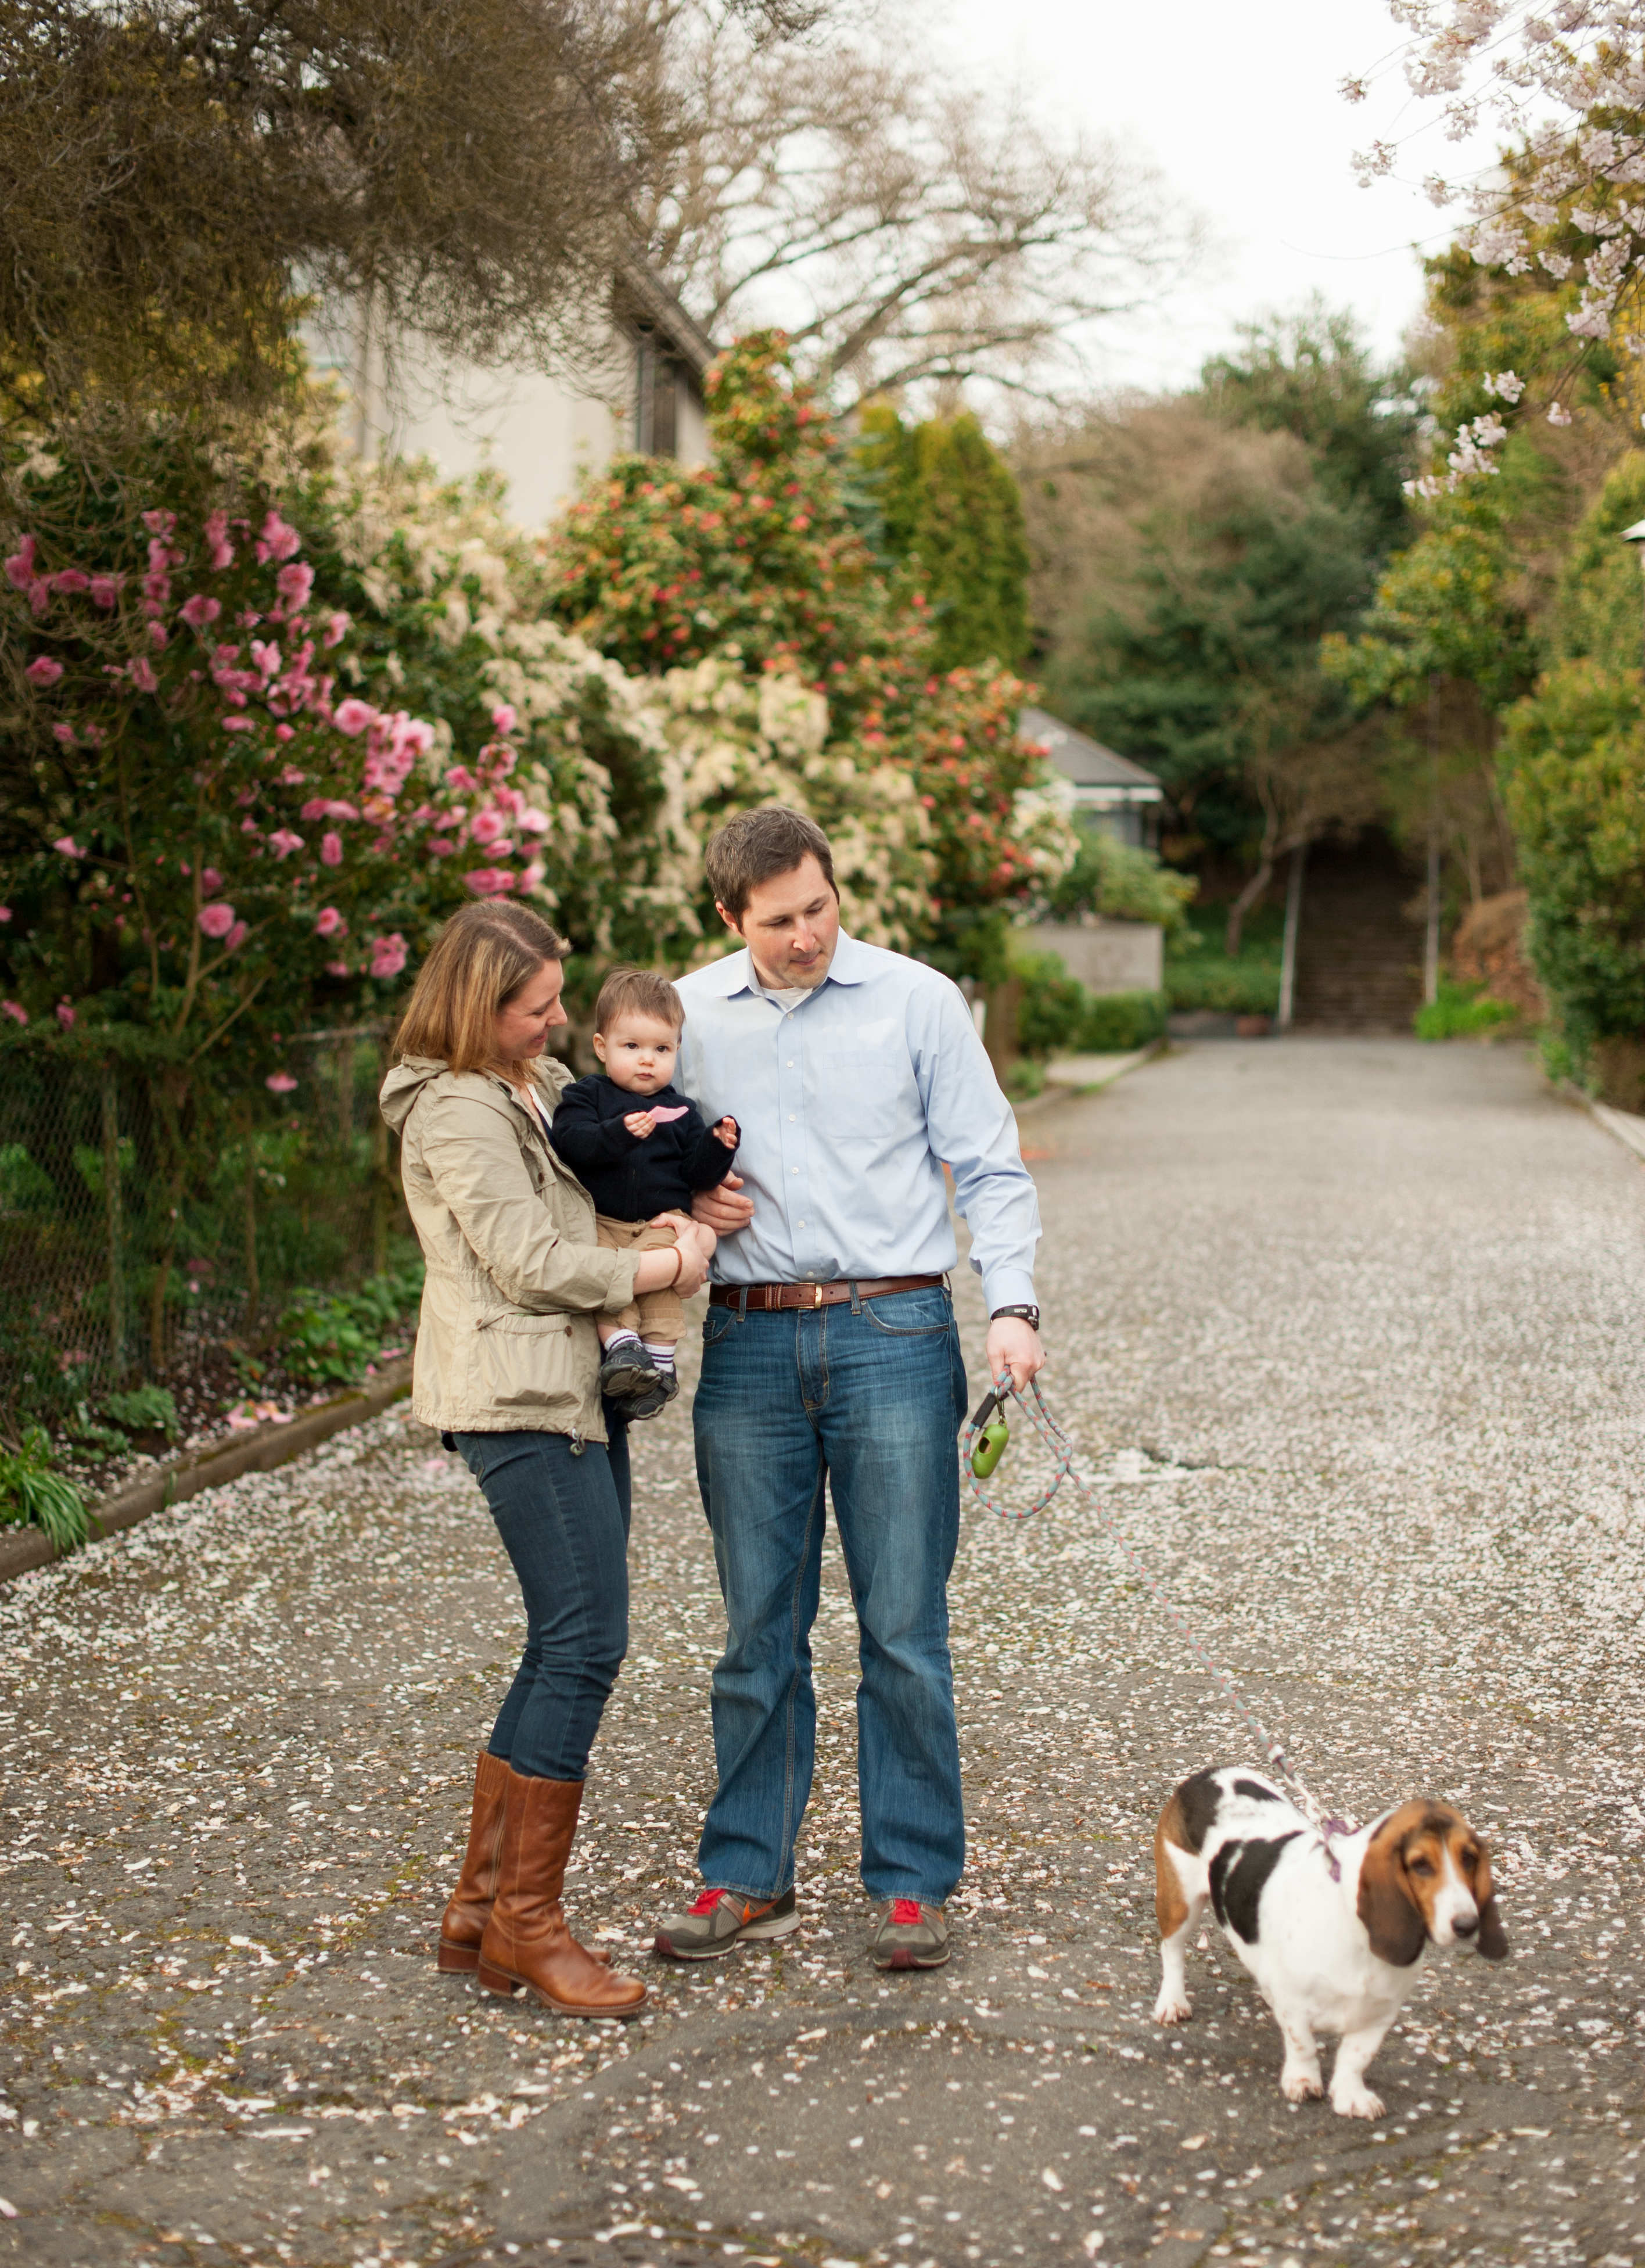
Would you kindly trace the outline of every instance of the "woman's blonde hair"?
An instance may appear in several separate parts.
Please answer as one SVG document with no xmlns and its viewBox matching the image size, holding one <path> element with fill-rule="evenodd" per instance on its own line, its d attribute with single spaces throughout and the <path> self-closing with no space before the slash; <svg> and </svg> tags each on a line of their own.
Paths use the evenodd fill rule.
<svg viewBox="0 0 1645 2268">
<path fill-rule="evenodd" d="M 549 922 L 528 907 L 488 901 L 464 907 L 447 921 L 423 963 L 394 1042 L 395 1057 L 421 1057 L 441 1061 L 453 1072 L 503 1067 L 496 1057 L 494 1020 L 498 1011 L 550 960 L 562 960 L 569 948 Z"/>
</svg>

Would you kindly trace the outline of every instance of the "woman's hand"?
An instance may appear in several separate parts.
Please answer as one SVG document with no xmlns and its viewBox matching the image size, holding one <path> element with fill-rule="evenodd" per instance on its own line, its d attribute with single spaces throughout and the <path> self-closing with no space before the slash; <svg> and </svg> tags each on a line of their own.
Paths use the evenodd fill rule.
<svg viewBox="0 0 1645 2268">
<path fill-rule="evenodd" d="M 690 1298 L 707 1283 L 713 1248 L 712 1238 L 705 1245 L 700 1232 L 692 1225 L 679 1231 L 678 1241 L 679 1257 L 679 1272 L 672 1287 L 682 1299 Z"/>
<path fill-rule="evenodd" d="M 679 1234 L 683 1232 L 694 1237 L 703 1248 L 705 1257 L 711 1259 L 716 1248 L 718 1240 L 713 1230 L 705 1224 L 694 1221 L 687 1214 L 676 1211 L 666 1211 L 651 1218 L 650 1226 L 672 1228 Z"/>
<path fill-rule="evenodd" d="M 747 1226 L 754 1212 L 753 1200 L 733 1194 L 744 1187 L 741 1176 L 729 1172 L 719 1184 L 694 1196 L 692 1211 L 694 1222 L 720 1235 L 732 1234 Z"/>
</svg>

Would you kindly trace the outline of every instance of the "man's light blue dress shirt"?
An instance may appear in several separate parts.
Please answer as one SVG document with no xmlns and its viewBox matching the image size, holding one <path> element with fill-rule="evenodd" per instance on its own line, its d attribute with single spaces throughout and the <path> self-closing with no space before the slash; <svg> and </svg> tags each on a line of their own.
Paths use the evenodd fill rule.
<svg viewBox="0 0 1645 2268">
<path fill-rule="evenodd" d="M 687 1014 L 677 1079 L 711 1123 L 730 1114 L 742 1129 L 735 1167 L 756 1208 L 748 1227 L 721 1241 L 712 1272 L 723 1283 L 830 1281 L 948 1271 L 958 1258 L 942 1167 L 948 1164 L 989 1309 L 1033 1301 L 1032 1267 L 1039 1231 L 1036 1189 L 1022 1161 L 1016 1124 L 958 988 L 947 977 L 908 958 L 841 934 L 826 981 L 789 1012 L 760 990 L 745 949 L 677 981 Z"/>
</svg>

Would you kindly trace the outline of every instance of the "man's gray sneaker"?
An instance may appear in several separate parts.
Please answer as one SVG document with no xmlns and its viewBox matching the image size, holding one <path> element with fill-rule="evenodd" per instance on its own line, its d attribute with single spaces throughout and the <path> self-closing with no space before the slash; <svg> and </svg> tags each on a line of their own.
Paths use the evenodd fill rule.
<svg viewBox="0 0 1645 2268">
<path fill-rule="evenodd" d="M 945 1964 L 951 1954 L 943 1907 L 908 1899 L 884 1901 L 869 1945 L 873 1965 L 883 1970 L 928 1969 Z"/>
<path fill-rule="evenodd" d="M 771 1901 L 751 1900 L 731 1890 L 708 1889 L 687 1911 L 662 1918 L 654 1942 L 657 1955 L 683 1962 L 712 1959 L 727 1952 L 738 1942 L 771 1940 L 791 1932 L 800 1925 L 793 1889 Z"/>
</svg>

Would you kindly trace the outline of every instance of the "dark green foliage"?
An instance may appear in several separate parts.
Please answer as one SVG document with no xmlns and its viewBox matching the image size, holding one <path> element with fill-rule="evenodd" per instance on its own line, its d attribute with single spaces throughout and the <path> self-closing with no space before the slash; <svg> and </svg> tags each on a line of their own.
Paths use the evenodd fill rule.
<svg viewBox="0 0 1645 2268">
<path fill-rule="evenodd" d="M 1433 1042 L 1458 1037 L 1479 1037 L 1516 1021 L 1518 1012 L 1511 1004 L 1483 995 L 1480 985 L 1441 979 L 1436 999 L 1419 1009 L 1413 1023 L 1415 1035 L 1420 1040 Z"/>
<path fill-rule="evenodd" d="M 90 1519 L 83 1497 L 71 1481 L 54 1469 L 49 1439 L 43 1428 L 33 1425 L 25 1430 L 19 1448 L 16 1454 L 0 1454 L 0 1524 L 34 1526 L 42 1531 L 60 1554 L 77 1549 L 86 1541 Z"/>
<path fill-rule="evenodd" d="M 105 1410 L 116 1425 L 134 1432 L 158 1431 L 174 1441 L 180 1429 L 174 1398 L 169 1390 L 152 1384 L 146 1384 L 129 1390 L 107 1395 L 105 1399 Z"/>
<path fill-rule="evenodd" d="M 1148 991 L 1095 995 L 1068 973 L 1061 957 L 1054 954 L 1023 954 L 1015 964 L 1024 985 L 1017 1012 L 1017 1042 L 1023 1053 L 1032 1059 L 1066 1054 L 1124 1053 L 1145 1046 L 1164 1032 L 1166 1008 L 1164 994 Z"/>
<path fill-rule="evenodd" d="M 995 662 L 1019 667 L 1030 646 L 1026 590 L 1029 561 L 1020 497 L 1015 476 L 970 414 L 907 426 L 889 407 L 876 405 L 863 413 L 857 453 L 864 484 L 877 499 L 885 548 L 892 559 L 905 564 L 929 611 L 936 636 L 935 666 L 940 670 Z"/>
<path fill-rule="evenodd" d="M 393 1273 L 373 1277 L 353 1293 L 300 1292 L 281 1316 L 277 1344 L 280 1359 L 291 1375 L 318 1384 L 355 1384 L 361 1380 L 367 1366 L 386 1352 L 385 1341 L 407 1331 L 421 1295 L 424 1265 L 419 1258 Z"/>
<path fill-rule="evenodd" d="M 1101 828 L 1079 825 L 1079 849 L 1075 862 L 1048 895 L 1047 911 L 1057 921 L 1076 921 L 1085 914 L 1161 924 L 1169 939 L 1189 935 L 1186 909 L 1198 892 L 1196 880 L 1166 870 L 1152 852 L 1122 843 Z"/>
</svg>

